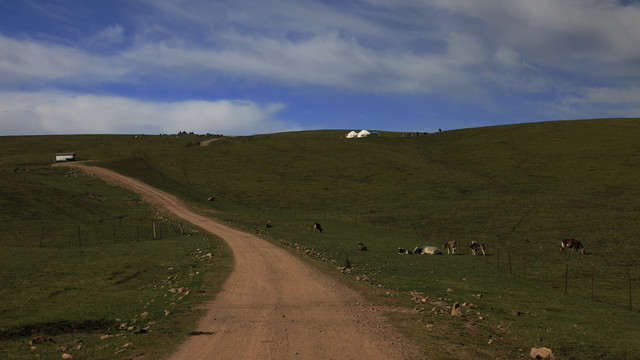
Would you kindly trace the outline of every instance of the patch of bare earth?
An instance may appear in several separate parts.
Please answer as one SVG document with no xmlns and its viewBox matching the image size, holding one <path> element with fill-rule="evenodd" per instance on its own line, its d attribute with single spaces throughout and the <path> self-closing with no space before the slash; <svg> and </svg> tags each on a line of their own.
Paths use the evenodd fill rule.
<svg viewBox="0 0 640 360">
<path fill-rule="evenodd" d="M 360 294 L 331 279 L 286 251 L 254 235 L 237 230 L 189 210 L 183 202 L 171 195 L 109 170 L 75 163 L 66 165 L 78 166 L 88 173 L 141 194 L 146 201 L 163 207 L 174 214 L 225 240 L 232 250 L 235 262 L 234 269 L 217 298 L 206 305 L 207 313 L 191 336 L 170 359 L 419 359 L 419 352 L 408 344 L 379 311 L 366 302 Z"/>
<path fill-rule="evenodd" d="M 214 138 L 202 141 L 199 143 L 201 147 L 202 146 L 207 146 L 211 144 L 212 142 L 217 141 L 221 139 L 219 136 L 218 138 Z"/>
</svg>

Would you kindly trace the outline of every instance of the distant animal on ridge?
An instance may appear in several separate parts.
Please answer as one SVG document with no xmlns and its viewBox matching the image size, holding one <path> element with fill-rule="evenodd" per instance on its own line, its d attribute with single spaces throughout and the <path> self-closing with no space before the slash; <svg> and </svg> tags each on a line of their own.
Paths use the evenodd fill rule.
<svg viewBox="0 0 640 360">
<path fill-rule="evenodd" d="M 323 230 L 321 226 L 322 225 L 318 223 L 314 223 L 314 226 L 313 224 L 314 231 L 319 231 L 321 234 L 323 231 Z"/>
<path fill-rule="evenodd" d="M 476 256 L 476 251 L 481 250 L 483 254 L 483 256 L 486 255 L 484 248 L 482 244 L 475 241 L 472 241 L 470 245 L 469 244 L 469 249 L 471 249 L 472 255 L 475 256 Z"/>
<path fill-rule="evenodd" d="M 585 254 L 585 250 L 586 251 L 584 247 L 580 241 L 572 238 L 568 238 L 566 239 L 562 239 L 561 242 L 561 251 L 559 252 L 563 253 L 566 247 L 567 248 L 572 248 L 572 253 L 571 251 L 572 255 L 576 250 L 582 254 Z"/>
<path fill-rule="evenodd" d="M 443 250 L 445 249 L 447 250 L 447 254 L 450 254 L 450 250 L 452 254 L 455 254 L 457 247 L 456 241 L 449 241 L 443 244 Z"/>
</svg>

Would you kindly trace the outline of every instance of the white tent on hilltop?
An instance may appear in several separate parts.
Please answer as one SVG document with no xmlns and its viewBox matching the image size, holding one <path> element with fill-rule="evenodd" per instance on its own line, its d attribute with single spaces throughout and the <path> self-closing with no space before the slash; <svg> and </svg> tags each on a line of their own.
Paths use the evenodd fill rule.
<svg viewBox="0 0 640 360">
<path fill-rule="evenodd" d="M 346 136 L 346 138 L 354 138 L 358 136 L 358 133 L 356 131 L 353 131 L 349 132 Z"/>
<path fill-rule="evenodd" d="M 361 138 L 363 137 L 367 137 L 371 135 L 372 134 L 368 131 L 363 129 L 364 130 L 361 130 L 358 134 L 357 132 L 357 137 Z"/>
</svg>

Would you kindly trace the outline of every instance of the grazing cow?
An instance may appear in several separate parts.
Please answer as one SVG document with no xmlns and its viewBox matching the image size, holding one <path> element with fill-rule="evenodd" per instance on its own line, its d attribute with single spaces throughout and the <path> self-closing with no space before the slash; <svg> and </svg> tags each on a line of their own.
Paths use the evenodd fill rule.
<svg viewBox="0 0 640 360">
<path fill-rule="evenodd" d="M 447 250 L 447 254 L 449 254 L 451 250 L 452 255 L 453 253 L 454 255 L 457 248 L 457 246 L 456 241 L 448 241 L 448 242 L 443 244 L 443 249 L 445 249 Z"/>
<path fill-rule="evenodd" d="M 357 250 L 360 251 L 367 251 L 367 247 L 361 242 L 359 242 L 356 247 Z"/>
<path fill-rule="evenodd" d="M 423 254 L 434 255 L 438 255 L 442 254 L 441 250 L 435 247 L 431 246 L 425 246 L 423 247 L 416 247 L 413 251 L 414 254 Z"/>
<path fill-rule="evenodd" d="M 208 201 L 211 202 L 215 201 L 215 198 L 212 196 L 208 198 Z"/>
<path fill-rule="evenodd" d="M 409 250 L 404 249 L 402 248 L 398 248 L 398 254 L 411 254 L 413 253 Z"/>
<path fill-rule="evenodd" d="M 313 227 L 314 229 L 314 231 L 319 231 L 321 234 L 323 231 L 323 230 L 320 224 L 318 223 L 314 223 Z"/>
<path fill-rule="evenodd" d="M 483 254 L 483 256 L 486 255 L 484 248 L 482 244 L 475 241 L 472 241 L 470 245 L 469 244 L 469 249 L 471 249 L 472 255 L 475 256 L 476 256 L 476 251 L 481 250 Z"/>
<path fill-rule="evenodd" d="M 572 248 L 572 255 L 577 249 L 581 254 L 585 254 L 585 249 L 583 245 L 582 245 L 580 241 L 572 238 L 568 238 L 566 239 L 562 239 L 561 242 L 561 251 L 559 252 L 563 253 L 565 248 Z"/>
</svg>

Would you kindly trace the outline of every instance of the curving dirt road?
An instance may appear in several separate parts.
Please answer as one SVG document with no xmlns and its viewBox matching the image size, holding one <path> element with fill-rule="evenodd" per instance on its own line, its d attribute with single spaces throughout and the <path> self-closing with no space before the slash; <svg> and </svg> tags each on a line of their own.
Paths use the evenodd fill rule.
<svg viewBox="0 0 640 360">
<path fill-rule="evenodd" d="M 211 219 L 190 211 L 183 202 L 173 196 L 133 179 L 103 168 L 76 163 L 63 165 L 79 167 L 87 173 L 101 178 L 110 183 L 124 187 L 140 194 L 147 201 L 165 208 L 177 216 L 224 239 L 232 249 L 235 262 L 234 269 L 217 298 L 206 305 L 207 313 L 196 329 L 206 334 L 189 338 L 169 359 L 367 359 L 415 359 L 420 357 L 415 349 L 405 344 L 401 337 L 384 318 L 361 298 L 358 293 L 334 281 L 280 248 L 254 235 L 236 230 Z"/>
</svg>

